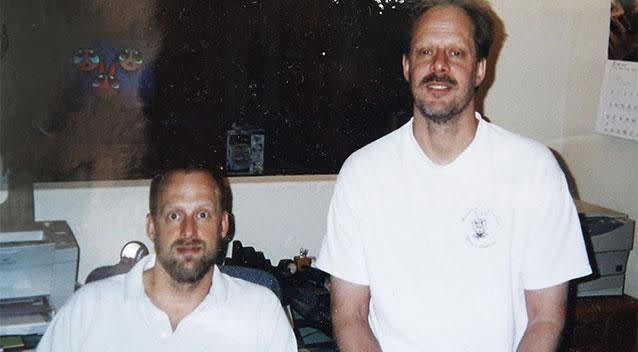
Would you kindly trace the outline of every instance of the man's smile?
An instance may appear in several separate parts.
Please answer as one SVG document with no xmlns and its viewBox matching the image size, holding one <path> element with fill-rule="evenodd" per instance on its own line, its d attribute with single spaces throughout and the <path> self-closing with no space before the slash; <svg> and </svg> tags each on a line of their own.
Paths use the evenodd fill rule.
<svg viewBox="0 0 638 352">
<path fill-rule="evenodd" d="M 430 74 L 422 79 L 421 86 L 426 88 L 429 91 L 437 93 L 444 93 L 449 91 L 453 89 L 457 84 L 455 80 L 446 75 L 442 75 L 438 76 L 434 74 Z"/>
</svg>

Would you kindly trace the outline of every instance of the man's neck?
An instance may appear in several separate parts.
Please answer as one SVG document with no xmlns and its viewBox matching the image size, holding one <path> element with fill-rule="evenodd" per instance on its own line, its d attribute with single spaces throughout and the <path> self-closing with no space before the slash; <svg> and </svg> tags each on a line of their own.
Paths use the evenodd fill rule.
<svg viewBox="0 0 638 352">
<path fill-rule="evenodd" d="M 213 268 L 200 280 L 194 283 L 181 283 L 174 281 L 164 269 L 157 262 L 154 267 L 144 272 L 143 276 L 143 280 L 145 292 L 153 304 L 168 315 L 173 331 L 175 331 L 180 321 L 194 310 L 205 298 L 211 289 L 212 283 Z"/>
<path fill-rule="evenodd" d="M 413 122 L 413 133 L 417 142 L 423 151 L 435 164 L 442 165 L 446 165 L 452 162 L 470 145 L 474 138 L 478 126 L 478 122 L 474 115 L 473 109 L 469 109 L 445 122 L 435 122 L 419 114 L 417 109 L 415 112 Z"/>
</svg>

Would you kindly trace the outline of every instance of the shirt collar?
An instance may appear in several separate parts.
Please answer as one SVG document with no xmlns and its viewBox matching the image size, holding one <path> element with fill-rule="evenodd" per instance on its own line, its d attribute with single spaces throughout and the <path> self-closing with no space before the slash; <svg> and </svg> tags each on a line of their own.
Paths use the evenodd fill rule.
<svg viewBox="0 0 638 352">
<path fill-rule="evenodd" d="M 125 287 L 124 294 L 126 300 L 145 298 L 148 299 L 144 290 L 143 279 L 143 275 L 144 271 L 153 268 L 156 262 L 156 254 L 150 254 L 138 262 L 125 276 Z M 219 269 L 215 264 L 213 270 L 212 284 L 209 292 L 202 302 L 200 306 L 207 307 L 219 302 L 224 301 L 228 299 L 228 288 L 229 286 L 228 279 Z"/>
<path fill-rule="evenodd" d="M 413 116 L 407 124 L 406 122 L 406 127 L 404 131 L 407 135 L 406 141 L 409 149 L 417 152 L 415 155 L 421 160 L 425 160 L 427 165 L 430 165 L 440 170 L 449 169 L 451 165 L 458 164 L 460 160 L 467 158 L 467 155 L 473 151 L 483 138 L 481 137 L 484 132 L 486 122 L 479 112 L 475 112 L 474 115 L 477 122 L 477 127 L 473 139 L 463 152 L 453 161 L 447 165 L 438 165 L 431 161 L 423 151 L 417 141 L 413 131 L 413 125 L 415 117 Z"/>
</svg>

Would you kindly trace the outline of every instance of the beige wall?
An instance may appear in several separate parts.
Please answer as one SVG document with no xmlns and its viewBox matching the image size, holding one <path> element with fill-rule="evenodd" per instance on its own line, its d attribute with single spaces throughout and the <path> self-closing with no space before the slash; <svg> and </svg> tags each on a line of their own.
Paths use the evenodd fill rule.
<svg viewBox="0 0 638 352">
<path fill-rule="evenodd" d="M 634 219 L 638 219 L 638 143 L 594 133 L 600 93 L 605 68 L 609 22 L 609 0 L 589 0 L 567 1 L 543 0 L 530 1 L 492 0 L 493 6 L 504 22 L 507 37 L 496 66 L 496 77 L 485 101 L 485 112 L 494 122 L 514 131 L 537 139 L 547 144 L 561 155 L 575 181 L 580 198 L 627 214 Z M 638 298 L 638 239 L 635 239 L 634 249 L 631 253 L 627 273 L 626 292 Z"/>
</svg>

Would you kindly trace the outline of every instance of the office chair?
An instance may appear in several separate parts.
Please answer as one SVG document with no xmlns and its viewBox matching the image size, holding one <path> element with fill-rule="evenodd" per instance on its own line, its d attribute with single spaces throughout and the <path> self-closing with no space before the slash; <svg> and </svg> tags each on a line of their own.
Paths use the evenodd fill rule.
<svg viewBox="0 0 638 352">
<path fill-rule="evenodd" d="M 92 271 L 87 277 L 85 284 L 120 274 L 127 273 L 135 264 L 149 253 L 148 249 L 142 242 L 136 241 L 128 241 L 122 248 L 120 252 L 120 261 L 114 265 L 98 267 Z"/>
</svg>

